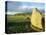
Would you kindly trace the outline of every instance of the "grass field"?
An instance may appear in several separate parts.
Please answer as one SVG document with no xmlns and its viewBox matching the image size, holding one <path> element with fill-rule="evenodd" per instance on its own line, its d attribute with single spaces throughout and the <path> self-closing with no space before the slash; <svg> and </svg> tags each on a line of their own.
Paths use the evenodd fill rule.
<svg viewBox="0 0 46 35">
<path fill-rule="evenodd" d="M 8 32 L 6 33 L 19 33 L 22 32 L 20 33 L 25 32 L 30 32 L 30 22 L 27 22 L 26 17 L 27 16 L 19 15 L 15 15 L 17 16 L 14 15 L 12 16 L 7 16 L 7 27 L 8 31 L 7 29 Z"/>
<path fill-rule="evenodd" d="M 18 21 L 17 22 L 21 21 L 21 22 L 25 20 L 25 16 L 19 15 L 21 16 L 17 15 L 18 16 L 12 15 L 14 16 L 7 16 L 8 22 L 10 21 L 14 22 Z"/>
<path fill-rule="evenodd" d="M 30 29 L 30 25 L 31 25 L 30 21 L 27 21 L 27 17 L 25 17 L 29 15 L 23 16 L 25 15 L 7 15 L 7 33 L 17 33 L 28 32 L 32 32 L 34 30 Z M 36 31 L 35 30 L 35 32 L 36 32 Z"/>
</svg>

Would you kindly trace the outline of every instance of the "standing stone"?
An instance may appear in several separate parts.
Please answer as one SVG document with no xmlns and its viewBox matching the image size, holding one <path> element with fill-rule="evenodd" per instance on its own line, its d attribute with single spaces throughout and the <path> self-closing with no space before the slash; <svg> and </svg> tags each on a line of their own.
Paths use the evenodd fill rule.
<svg viewBox="0 0 46 35">
<path fill-rule="evenodd" d="M 33 8 L 32 10 L 31 21 L 31 25 L 32 29 L 33 29 L 37 31 L 42 31 L 43 29 L 42 28 L 41 19 L 42 21 L 42 16 L 38 10 L 37 8 Z"/>
</svg>

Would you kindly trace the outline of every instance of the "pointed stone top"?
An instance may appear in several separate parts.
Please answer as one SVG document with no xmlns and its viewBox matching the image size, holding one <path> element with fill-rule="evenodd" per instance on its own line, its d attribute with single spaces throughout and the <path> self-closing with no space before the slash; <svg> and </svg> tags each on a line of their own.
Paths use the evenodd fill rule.
<svg viewBox="0 0 46 35">
<path fill-rule="evenodd" d="M 38 13 L 43 14 L 35 7 L 33 8 L 32 9 L 32 13 L 40 12 Z"/>
<path fill-rule="evenodd" d="M 37 8 L 32 8 L 32 11 L 33 13 L 37 11 Z"/>
<path fill-rule="evenodd" d="M 32 8 L 32 10 L 37 10 L 37 8 Z"/>
</svg>

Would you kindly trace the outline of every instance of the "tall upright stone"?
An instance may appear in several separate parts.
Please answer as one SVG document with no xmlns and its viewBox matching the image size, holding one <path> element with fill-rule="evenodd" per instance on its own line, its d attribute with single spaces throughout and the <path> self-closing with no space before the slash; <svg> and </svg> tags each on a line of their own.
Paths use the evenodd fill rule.
<svg viewBox="0 0 46 35">
<path fill-rule="evenodd" d="M 31 25 L 32 29 L 36 30 L 37 31 L 42 31 L 43 30 L 42 26 L 41 22 L 42 24 L 41 19 L 42 21 L 42 16 L 37 8 L 32 8 L 32 12 L 31 19 Z"/>
</svg>

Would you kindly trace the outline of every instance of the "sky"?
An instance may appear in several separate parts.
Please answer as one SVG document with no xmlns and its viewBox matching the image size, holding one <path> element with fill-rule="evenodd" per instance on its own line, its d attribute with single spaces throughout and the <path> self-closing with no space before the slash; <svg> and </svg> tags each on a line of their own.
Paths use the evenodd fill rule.
<svg viewBox="0 0 46 35">
<path fill-rule="evenodd" d="M 12 15 L 19 13 L 31 12 L 32 12 L 31 9 L 35 7 L 36 8 L 38 8 L 41 12 L 43 12 L 45 5 L 44 3 L 40 3 L 32 2 L 24 2 L 12 1 L 8 1 L 7 4 L 7 14 Z M 41 11 L 41 10 L 42 10 L 43 11 Z"/>
<path fill-rule="evenodd" d="M 45 7 L 44 3 L 40 3 L 30 2 L 18 2 L 12 1 L 8 1 L 7 4 L 7 10 L 10 11 L 19 11 L 19 10 L 28 8 L 29 9 L 35 7 L 39 9 L 44 9 L 44 5 Z"/>
</svg>

